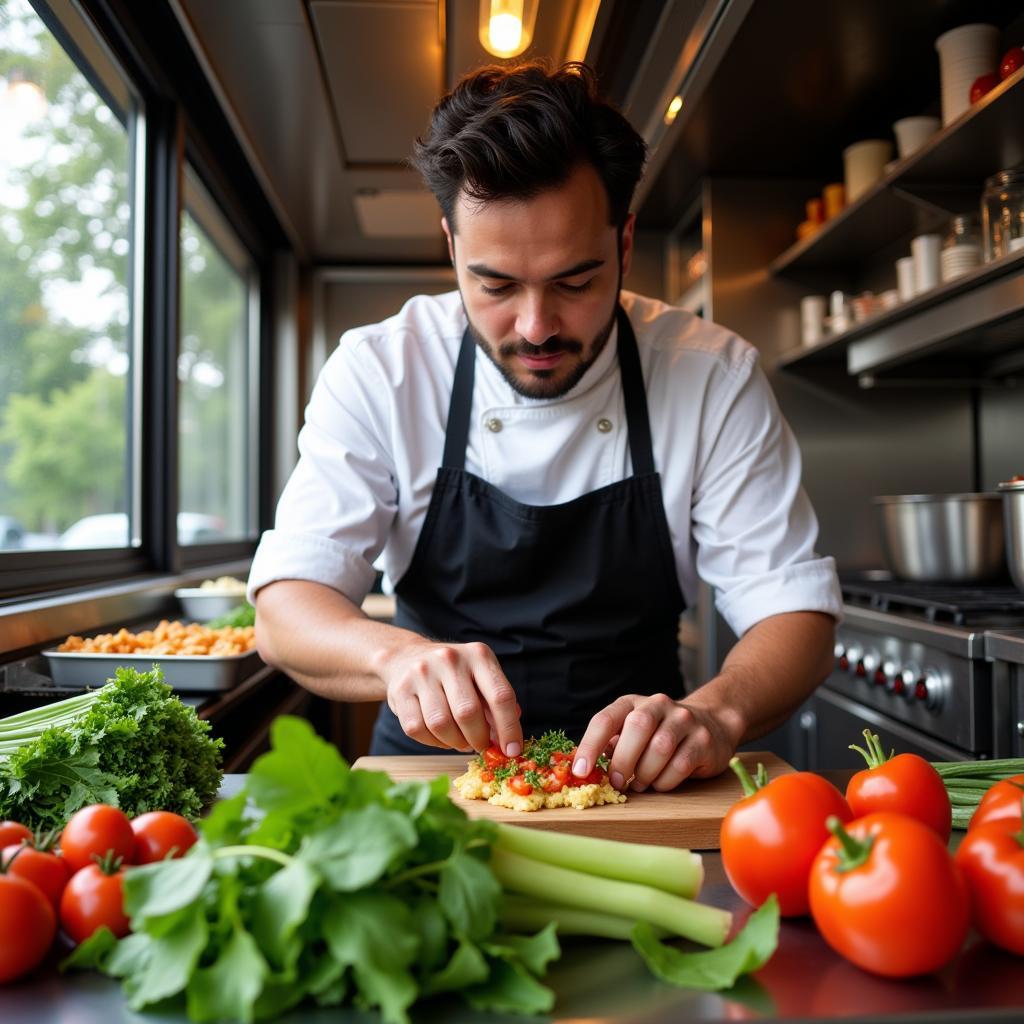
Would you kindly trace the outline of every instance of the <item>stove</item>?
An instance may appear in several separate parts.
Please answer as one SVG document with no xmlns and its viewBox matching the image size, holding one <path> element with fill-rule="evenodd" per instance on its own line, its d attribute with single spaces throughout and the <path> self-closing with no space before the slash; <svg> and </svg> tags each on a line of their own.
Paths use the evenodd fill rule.
<svg viewBox="0 0 1024 1024">
<path fill-rule="evenodd" d="M 1024 594 L 1010 587 L 975 588 L 912 584 L 878 573 L 841 578 L 845 620 L 837 627 L 834 668 L 801 716 L 800 726 L 808 733 L 808 767 L 864 767 L 859 754 L 846 750 L 849 744 L 862 742 L 865 727 L 879 734 L 885 747 L 918 753 L 932 761 L 980 759 L 994 756 L 1001 745 L 994 740 L 993 666 L 986 648 L 986 637 L 994 630 L 1024 627 Z"/>
</svg>

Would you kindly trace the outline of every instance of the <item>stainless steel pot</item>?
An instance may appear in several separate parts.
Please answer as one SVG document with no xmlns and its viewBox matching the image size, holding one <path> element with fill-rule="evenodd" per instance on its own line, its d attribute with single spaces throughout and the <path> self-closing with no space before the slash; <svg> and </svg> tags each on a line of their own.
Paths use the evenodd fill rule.
<svg viewBox="0 0 1024 1024">
<path fill-rule="evenodd" d="M 883 547 L 889 568 L 896 577 L 917 582 L 980 583 L 996 581 L 1005 576 L 1006 568 L 1002 499 L 998 493 L 963 493 L 932 495 L 896 495 L 880 496 L 873 499 L 879 513 Z"/>
<path fill-rule="evenodd" d="M 1014 583 L 1018 589 L 1024 591 L 1024 479 L 1015 479 L 998 485 L 1002 495 L 1007 566 Z"/>
</svg>

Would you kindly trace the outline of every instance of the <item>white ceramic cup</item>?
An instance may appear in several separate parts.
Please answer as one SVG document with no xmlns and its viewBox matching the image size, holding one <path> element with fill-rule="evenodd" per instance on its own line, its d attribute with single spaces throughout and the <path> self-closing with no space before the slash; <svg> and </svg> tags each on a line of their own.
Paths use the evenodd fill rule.
<svg viewBox="0 0 1024 1024">
<path fill-rule="evenodd" d="M 891 141 L 878 139 L 860 141 L 849 146 L 843 151 L 845 191 L 848 203 L 852 203 L 884 175 L 886 163 L 891 160 L 893 147 Z"/>
<path fill-rule="evenodd" d="M 819 295 L 809 295 L 802 298 L 800 302 L 801 324 L 801 340 L 804 345 L 811 345 L 821 340 L 824 334 L 824 326 L 826 311 L 826 297 Z"/>
<path fill-rule="evenodd" d="M 912 256 L 896 259 L 897 285 L 898 298 L 902 303 L 914 299 L 915 291 L 915 279 L 914 260 Z"/>
<path fill-rule="evenodd" d="M 941 128 L 940 118 L 928 116 L 914 116 L 901 119 L 895 122 L 892 127 L 896 140 L 898 154 L 901 159 L 906 158 L 926 143 L 928 139 Z"/>
<path fill-rule="evenodd" d="M 999 31 L 996 26 L 987 24 L 967 24 L 951 30 L 938 37 L 935 44 L 940 60 L 943 125 L 948 125 L 970 108 L 969 92 L 972 84 L 978 77 L 997 70 L 999 63 Z"/>
<path fill-rule="evenodd" d="M 939 234 L 926 234 L 915 237 L 911 242 L 911 248 L 914 271 L 914 284 L 915 294 L 919 295 L 938 286 L 940 279 L 940 262 L 941 240 Z"/>
</svg>

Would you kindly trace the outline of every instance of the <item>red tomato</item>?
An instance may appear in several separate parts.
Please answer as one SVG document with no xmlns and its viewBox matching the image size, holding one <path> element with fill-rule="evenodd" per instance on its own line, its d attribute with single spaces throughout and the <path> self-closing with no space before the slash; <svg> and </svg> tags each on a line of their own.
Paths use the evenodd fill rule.
<svg viewBox="0 0 1024 1024">
<path fill-rule="evenodd" d="M 36 848 L 29 844 L 6 845 L 0 853 L 0 861 L 8 874 L 23 878 L 36 885 L 57 912 L 61 895 L 70 875 L 64 860 L 52 852 Z"/>
<path fill-rule="evenodd" d="M 557 773 L 552 772 L 542 777 L 543 783 L 542 787 L 545 792 L 550 793 L 560 792 L 562 788 L 566 785 L 565 781 L 559 777 Z"/>
<path fill-rule="evenodd" d="M 969 100 L 971 104 L 976 103 L 999 84 L 999 77 L 994 73 L 986 73 L 976 79 L 970 87 Z"/>
<path fill-rule="evenodd" d="M 559 781 L 560 785 L 565 785 L 569 784 L 571 776 L 571 765 L 566 761 L 562 761 L 553 765 L 551 769 L 551 774 Z"/>
<path fill-rule="evenodd" d="M 562 763 L 571 763 L 574 757 L 573 753 L 569 753 L 560 751 L 554 751 L 550 757 L 550 761 L 553 766 Z"/>
<path fill-rule="evenodd" d="M 131 820 L 131 827 L 135 837 L 134 856 L 133 864 L 146 864 L 172 857 L 181 857 L 198 839 L 197 833 L 189 821 L 178 814 L 162 811 L 153 811 L 141 815 Z"/>
<path fill-rule="evenodd" d="M 1013 953 L 1024 954 L 1024 844 L 1020 832 L 1020 819 L 1003 818 L 977 827 L 972 826 L 958 848 L 955 859 L 963 873 L 971 893 L 974 922 L 979 932 L 992 943 Z"/>
<path fill-rule="evenodd" d="M 1022 827 L 1022 798 L 1024 798 L 1024 773 L 996 783 L 985 792 L 969 823 L 969 829 L 973 829 L 981 825 L 1001 820 L 1010 820 L 1016 823 L 1017 827 Z"/>
<path fill-rule="evenodd" d="M 126 863 L 131 863 L 135 842 L 135 838 L 130 821 L 122 811 L 109 805 L 98 804 L 85 807 L 73 814 L 61 834 L 60 845 L 62 854 L 73 874 L 95 862 L 94 858 L 104 858 L 110 850 Z"/>
<path fill-rule="evenodd" d="M 482 769 L 480 774 L 482 781 L 487 782 L 492 782 L 494 779 L 494 772 L 489 769 Z"/>
<path fill-rule="evenodd" d="M 514 793 L 525 796 L 529 795 L 533 792 L 533 788 L 532 784 L 528 782 L 522 774 L 518 774 L 510 778 L 509 784 Z"/>
<path fill-rule="evenodd" d="M 484 750 L 483 755 L 485 767 L 492 769 L 502 767 L 507 761 L 506 756 L 497 747 L 492 745 Z"/>
<path fill-rule="evenodd" d="M 122 889 L 123 871 L 119 868 L 107 873 L 100 864 L 93 863 L 76 872 L 66 886 L 60 902 L 60 922 L 63 929 L 76 944 L 82 942 L 101 926 L 105 925 L 119 938 L 128 934 L 130 930 L 129 920 L 124 914 Z"/>
<path fill-rule="evenodd" d="M 917 819 L 932 828 L 945 843 L 950 839 L 952 814 L 950 799 L 940 776 L 924 758 L 912 753 L 886 756 L 876 735 L 864 729 L 867 750 L 854 746 L 866 759 L 869 767 L 853 776 L 847 786 L 846 799 L 855 817 L 859 818 L 875 812 L 901 813 Z"/>
<path fill-rule="evenodd" d="M 0 984 L 15 979 L 33 968 L 43 959 L 51 944 L 56 932 L 56 919 L 53 908 L 39 889 L 23 878 L 7 874 L 0 874 Z"/>
<path fill-rule="evenodd" d="M 786 916 L 805 915 L 809 909 L 807 889 L 808 875 L 815 856 L 829 835 L 825 822 L 831 815 L 848 822 L 854 816 L 841 793 L 830 783 L 815 774 L 800 772 L 784 775 L 758 789 L 739 759 L 735 757 L 730 764 L 740 777 L 746 796 L 731 807 L 721 825 L 720 842 L 723 865 L 732 887 L 748 902 L 759 907 L 773 891 L 778 896 L 781 915 Z"/>
<path fill-rule="evenodd" d="M 1024 49 L 1018 46 L 1010 48 L 1003 56 L 999 68 L 999 74 L 1000 80 L 1004 80 L 1013 74 L 1024 65 Z"/>
<path fill-rule="evenodd" d="M 24 840 L 33 840 L 33 834 L 31 830 L 22 824 L 8 820 L 0 821 L 0 848 L 15 844 L 19 844 Z"/>
<path fill-rule="evenodd" d="M 829 823 L 834 835 L 823 846 L 810 869 L 809 892 L 811 912 L 820 933 L 835 951 L 863 969 L 887 977 L 905 977 L 928 973 L 948 964 L 963 944 L 971 921 L 968 890 L 960 870 L 935 832 L 914 818 L 894 813 L 875 813 L 851 822 L 845 830 L 839 822 Z"/>
</svg>

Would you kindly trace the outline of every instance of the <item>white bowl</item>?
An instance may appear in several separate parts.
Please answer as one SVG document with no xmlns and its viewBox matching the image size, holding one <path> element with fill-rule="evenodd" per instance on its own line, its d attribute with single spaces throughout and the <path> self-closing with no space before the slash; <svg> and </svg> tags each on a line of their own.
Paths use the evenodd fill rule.
<svg viewBox="0 0 1024 1024">
<path fill-rule="evenodd" d="M 198 588 L 178 588 L 173 594 L 179 601 L 185 614 L 191 621 L 205 622 L 229 613 L 245 602 L 245 594 L 224 594 L 214 590 Z"/>
</svg>

